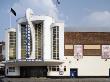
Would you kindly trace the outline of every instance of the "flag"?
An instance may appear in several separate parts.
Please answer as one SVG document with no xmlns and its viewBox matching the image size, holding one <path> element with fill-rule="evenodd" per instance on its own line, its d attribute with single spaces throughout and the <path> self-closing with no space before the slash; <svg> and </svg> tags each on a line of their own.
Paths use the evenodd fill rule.
<svg viewBox="0 0 110 82">
<path fill-rule="evenodd" d="M 61 1 L 57 0 L 57 3 L 60 4 L 60 2 Z"/>
<path fill-rule="evenodd" d="M 16 14 L 15 10 L 11 8 L 10 12 L 12 12 L 15 17 L 16 15 Z"/>
</svg>

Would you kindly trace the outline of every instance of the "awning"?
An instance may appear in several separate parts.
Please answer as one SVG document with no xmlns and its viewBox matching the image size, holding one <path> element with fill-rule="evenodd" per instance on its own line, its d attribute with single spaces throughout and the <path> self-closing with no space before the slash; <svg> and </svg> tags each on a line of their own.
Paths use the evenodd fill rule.
<svg viewBox="0 0 110 82">
<path fill-rule="evenodd" d="M 60 60 L 52 60 L 40 61 L 41 60 L 36 61 L 32 61 L 28 60 L 29 61 L 23 60 L 19 61 L 9 61 L 5 62 L 5 65 L 12 66 L 50 66 L 59 65 L 65 62 L 62 61 Z"/>
</svg>

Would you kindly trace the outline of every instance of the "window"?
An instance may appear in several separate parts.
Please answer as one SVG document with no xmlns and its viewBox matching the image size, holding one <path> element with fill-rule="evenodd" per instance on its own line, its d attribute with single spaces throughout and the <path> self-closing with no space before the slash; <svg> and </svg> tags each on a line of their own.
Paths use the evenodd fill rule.
<svg viewBox="0 0 110 82">
<path fill-rule="evenodd" d="M 56 26 L 52 28 L 52 52 L 53 56 L 51 57 L 54 59 L 59 60 L 59 28 L 60 27 Z"/>
<path fill-rule="evenodd" d="M 52 71 L 56 71 L 56 66 L 52 66 Z"/>
<path fill-rule="evenodd" d="M 49 68 L 49 71 L 59 71 L 59 66 L 49 66 L 48 70 Z"/>
<path fill-rule="evenodd" d="M 9 67 L 9 72 L 15 72 L 15 67 Z"/>
<path fill-rule="evenodd" d="M 9 33 L 9 59 L 11 60 L 16 59 L 16 32 L 12 31 L 10 32 Z"/>
<path fill-rule="evenodd" d="M 43 58 L 42 54 L 43 50 L 42 52 L 43 48 L 43 44 L 42 46 L 43 42 L 43 22 L 36 24 L 35 25 L 35 47 L 36 45 L 35 53 L 36 59 L 41 60 Z"/>
<path fill-rule="evenodd" d="M 64 71 L 66 71 L 66 66 L 64 66 Z"/>
<path fill-rule="evenodd" d="M 30 55 L 32 50 L 31 45 L 32 47 L 32 41 L 30 28 L 28 24 L 25 25 L 21 24 L 21 58 L 24 59 L 27 57 L 27 59 Z"/>
</svg>

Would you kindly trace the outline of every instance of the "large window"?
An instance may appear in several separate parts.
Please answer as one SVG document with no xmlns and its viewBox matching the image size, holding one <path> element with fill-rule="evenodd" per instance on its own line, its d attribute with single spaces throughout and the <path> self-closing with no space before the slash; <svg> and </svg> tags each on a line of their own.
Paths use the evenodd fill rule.
<svg viewBox="0 0 110 82">
<path fill-rule="evenodd" d="M 27 25 L 21 24 L 21 58 L 24 59 L 28 58 L 30 56 L 32 49 L 32 42 L 30 29 L 29 25 Z"/>
<path fill-rule="evenodd" d="M 42 46 L 43 42 L 43 22 L 36 24 L 35 27 L 35 53 L 36 59 L 41 60 L 43 59 L 42 53 L 43 51 L 43 44 Z"/>
<path fill-rule="evenodd" d="M 10 32 L 9 33 L 9 60 L 17 59 L 16 58 L 16 32 L 12 32 L 14 31 Z"/>
<path fill-rule="evenodd" d="M 52 33 L 53 36 L 52 37 L 52 49 L 53 59 L 59 60 L 59 28 L 60 27 L 56 26 L 54 28 L 53 26 Z"/>
</svg>

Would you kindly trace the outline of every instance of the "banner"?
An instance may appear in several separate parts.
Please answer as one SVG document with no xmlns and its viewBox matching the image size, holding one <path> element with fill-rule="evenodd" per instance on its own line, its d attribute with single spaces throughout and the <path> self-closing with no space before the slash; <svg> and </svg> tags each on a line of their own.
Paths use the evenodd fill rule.
<svg viewBox="0 0 110 82">
<path fill-rule="evenodd" d="M 79 59 L 81 59 L 83 56 L 83 45 L 74 45 L 74 58 Z"/>
<path fill-rule="evenodd" d="M 102 58 L 105 59 L 109 59 L 110 57 L 110 45 L 102 45 Z"/>
</svg>

